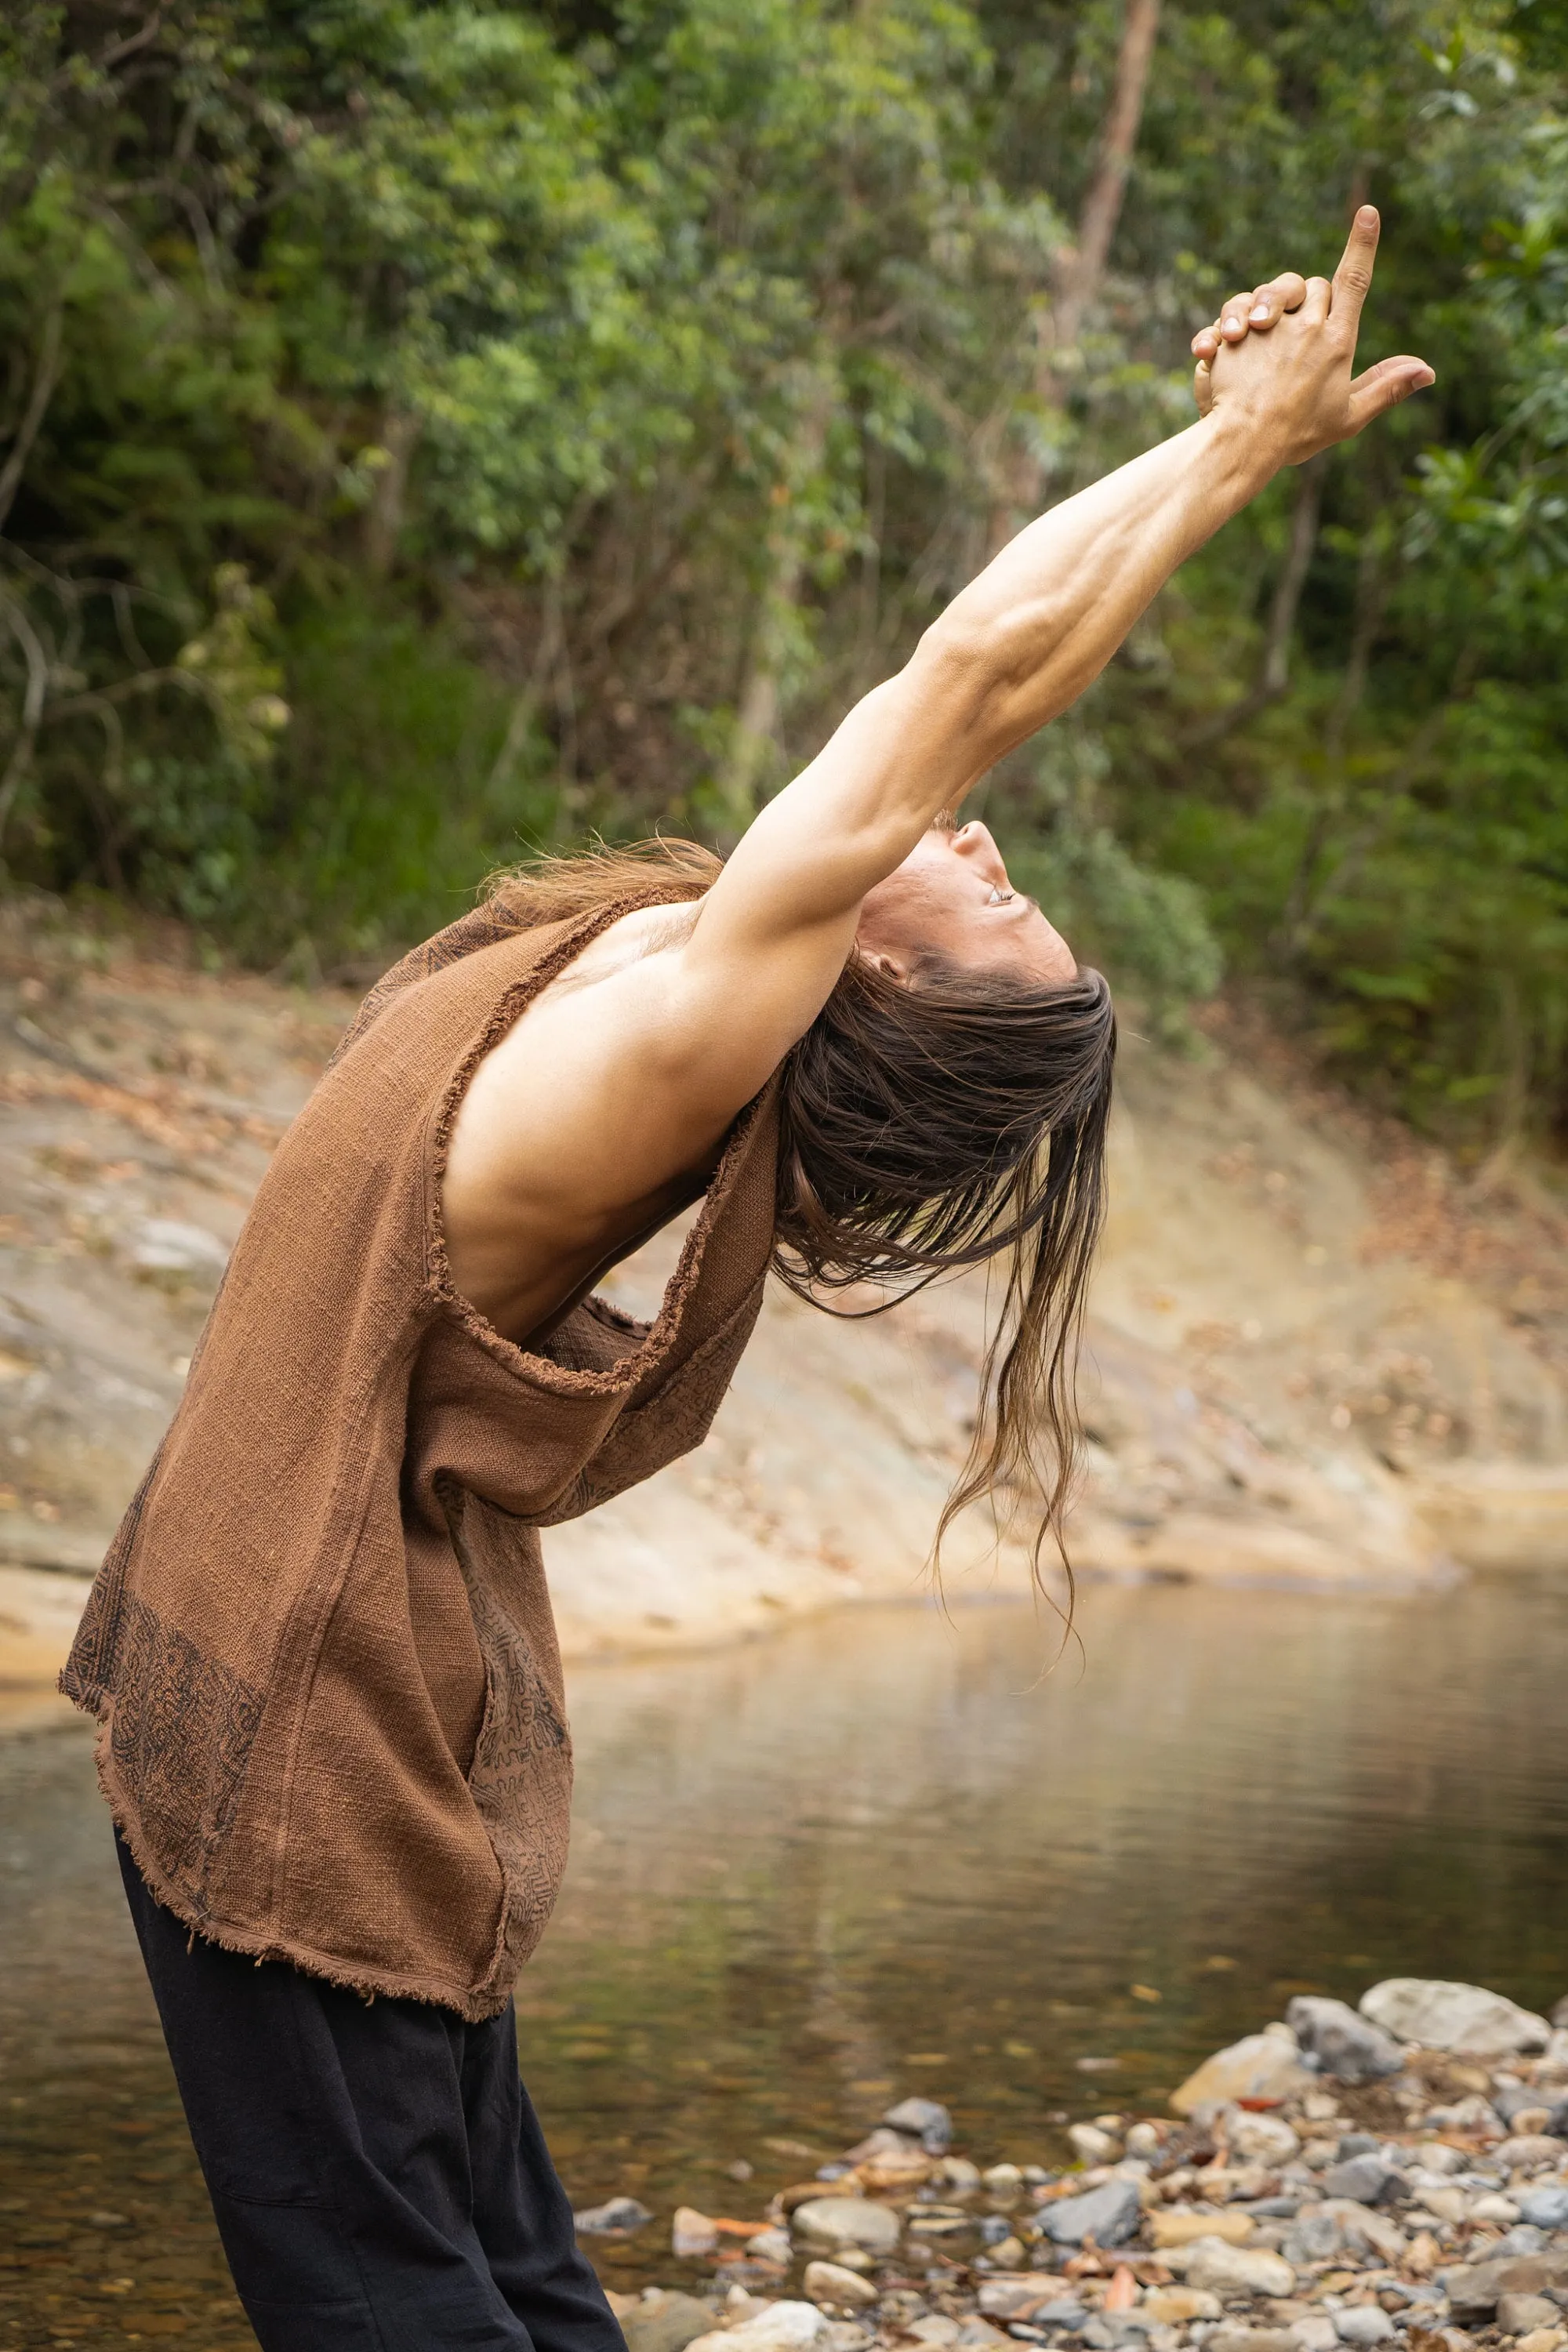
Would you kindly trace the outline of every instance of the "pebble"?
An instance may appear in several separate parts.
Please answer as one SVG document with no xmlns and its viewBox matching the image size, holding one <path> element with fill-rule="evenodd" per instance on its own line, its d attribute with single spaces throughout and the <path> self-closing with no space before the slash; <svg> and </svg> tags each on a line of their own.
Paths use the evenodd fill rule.
<svg viewBox="0 0 1568 2352">
<path fill-rule="evenodd" d="M 1300 2352 L 1298 2339 L 1289 2329 L 1264 2328 L 1241 2326 L 1223 2326 L 1216 2328 L 1205 2338 L 1205 2352 Z"/>
<path fill-rule="evenodd" d="M 810 2242 L 827 2248 L 855 2246 L 873 2254 L 889 2254 L 897 2245 L 901 2232 L 899 2216 L 890 2207 L 867 2200 L 828 2197 L 813 2200 L 795 2207 L 791 2218 L 794 2229 Z"/>
<path fill-rule="evenodd" d="M 1146 2293 L 1140 2309 L 1152 2324 L 1181 2326 L 1198 2320 L 1217 2320 L 1223 2313 L 1219 2299 L 1212 2291 L 1184 2286 L 1157 2286 Z"/>
<path fill-rule="evenodd" d="M 1255 2225 L 1250 2216 L 1234 2211 L 1222 2212 L 1204 2211 L 1190 2208 L 1156 2209 L 1148 2216 L 1151 2242 L 1156 2249 L 1176 2248 L 1209 2236 L 1216 2236 L 1237 2244 L 1245 2242 L 1255 2234 Z M 1324 2248 L 1325 2252 L 1337 2250 L 1337 2231 L 1333 2243 Z"/>
<path fill-rule="evenodd" d="M 1369 2207 L 1383 2203 L 1404 2186 L 1402 2174 L 1373 2153 L 1358 2153 L 1331 2168 L 1322 2177 L 1321 2185 L 1325 2197 L 1348 2200 Z M 1510 2212 L 1509 2219 L 1518 2218 Z"/>
<path fill-rule="evenodd" d="M 1560 2315 L 1557 2306 L 1545 2296 L 1529 2294 L 1506 2294 L 1499 2297 L 1496 2315 L 1499 2329 L 1507 2336 L 1524 2336 L 1536 2327 L 1555 2326 L 1559 2322 Z"/>
<path fill-rule="evenodd" d="M 1387 2340 L 1394 2332 L 1392 2319 L 1377 2304 L 1344 2307 L 1334 2315 L 1335 2330 L 1342 2343 L 1364 2349 Z"/>
<path fill-rule="evenodd" d="M 1101 2248 L 1120 2245 L 1135 2233 L 1142 2217 L 1142 2203 L 1137 2180 L 1113 2179 L 1084 2195 L 1054 2200 L 1041 2209 L 1041 2228 L 1056 2244 L 1080 2244 L 1090 2235 Z"/>
<path fill-rule="evenodd" d="M 573 2218 L 576 2234 L 628 2234 L 647 2225 L 654 2217 L 650 2210 L 635 2199 L 628 2197 L 613 2198 L 599 2206 L 574 2212 Z"/>
<path fill-rule="evenodd" d="M 1274 2168 L 1289 2162 L 1300 2153 L 1300 2137 L 1288 2123 L 1277 2116 L 1232 2107 L 1219 2119 L 1226 2145 L 1232 2155 Z"/>
<path fill-rule="evenodd" d="M 1348 2084 L 1360 2084 L 1400 2073 L 1404 2065 L 1403 2049 L 1391 2034 L 1342 2001 L 1325 1997 L 1302 1995 L 1290 2000 L 1285 2020 L 1294 2030 L 1304 2054 L 1316 2061 L 1321 2071 Z"/>
<path fill-rule="evenodd" d="M 822 2260 L 812 2260 L 805 2265 L 803 2283 L 805 2297 L 815 2304 L 855 2309 L 875 2303 L 878 2298 L 878 2289 L 863 2276 L 838 2264 Z"/>
<path fill-rule="evenodd" d="M 1517 2200 L 1520 2217 L 1525 2222 L 1545 2231 L 1568 2231 L 1568 2182 L 1557 2182 L 1532 2187 L 1520 2193 Z"/>
<path fill-rule="evenodd" d="M 713 2251 L 719 2241 L 720 2233 L 714 2221 L 696 2209 L 683 2206 L 677 2209 L 672 2224 L 672 2252 L 679 2258 L 694 2258 Z"/>
<path fill-rule="evenodd" d="M 887 2111 L 881 2118 L 883 2125 L 918 2138 L 929 2155 L 943 2155 L 950 2146 L 952 2135 L 951 2116 L 947 2108 L 936 2101 L 921 2097 L 909 2097 Z"/>
<path fill-rule="evenodd" d="M 1184 2251 L 1186 2280 L 1192 2285 L 1208 2288 L 1218 2294 L 1237 2293 L 1278 2297 L 1291 2294 L 1297 2278 L 1292 2265 L 1279 2254 L 1265 2249 L 1230 2245 L 1216 2236 L 1198 2240 Z"/>
</svg>

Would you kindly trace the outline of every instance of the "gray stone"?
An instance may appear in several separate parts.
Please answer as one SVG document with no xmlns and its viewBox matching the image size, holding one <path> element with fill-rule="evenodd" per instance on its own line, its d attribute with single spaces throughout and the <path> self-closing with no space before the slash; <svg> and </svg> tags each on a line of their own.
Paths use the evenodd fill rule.
<svg viewBox="0 0 1568 2352">
<path fill-rule="evenodd" d="M 1285 2238 L 1280 2250 L 1285 2258 L 1296 2268 L 1330 2258 L 1342 2250 L 1345 2241 L 1343 2232 L 1337 2219 L 1319 2207 L 1310 2207 L 1300 2214 Z"/>
<path fill-rule="evenodd" d="M 1518 2192 L 1516 2200 L 1522 2221 L 1546 2231 L 1568 2230 L 1568 2186 L 1561 2183 L 1547 2183 Z"/>
<path fill-rule="evenodd" d="M 1368 2207 L 1388 2202 L 1404 2186 L 1403 2176 L 1375 2154 L 1362 2153 L 1334 2165 L 1321 2178 L 1324 2197 L 1345 2199 Z"/>
<path fill-rule="evenodd" d="M 1499 2260 L 1529 2256 L 1545 2252 L 1548 2245 L 1548 2233 L 1538 2227 L 1521 2222 L 1507 2230 L 1489 2251 L 1489 2260 Z"/>
<path fill-rule="evenodd" d="M 1110 2247 L 1123 2243 L 1137 2231 L 1142 2211 L 1136 2180 L 1115 2179 L 1080 2196 L 1054 2200 L 1041 2210 L 1041 2222 L 1045 2234 L 1058 2244 L 1081 2244 L 1091 2235 L 1099 2246 Z"/>
<path fill-rule="evenodd" d="M 1342 2135 L 1337 2145 L 1337 2158 L 1345 2161 L 1361 2155 L 1375 2154 L 1379 2152 L 1380 2144 L 1375 2136 L 1363 2132 L 1352 2131 Z"/>
<path fill-rule="evenodd" d="M 1505 2336 L 1521 2336 L 1539 2326 L 1551 2326 L 1558 2324 L 1563 2316 L 1557 2305 L 1545 2296 L 1523 2294 L 1508 2294 L 1499 2297 L 1496 2315 L 1498 2327 Z"/>
<path fill-rule="evenodd" d="M 1303 2053 L 1317 2063 L 1322 2072 L 1348 2084 L 1362 2084 L 1401 2072 L 1403 2062 L 1402 2050 L 1389 2034 L 1342 2001 L 1325 1997 L 1302 1995 L 1290 2000 L 1285 2020 L 1294 2029 Z"/>
<path fill-rule="evenodd" d="M 939 2156 L 946 2152 L 952 2138 L 952 2120 L 948 2110 L 940 2103 L 921 2097 L 909 2097 L 887 2111 L 881 2119 L 883 2124 L 920 2140 L 928 2154 Z"/>
<path fill-rule="evenodd" d="M 890 2253 L 897 2245 L 900 2232 L 899 2217 L 890 2208 L 869 2200 L 826 2197 L 809 2200 L 796 2207 L 791 2218 L 794 2230 L 810 2242 L 829 2249 L 858 2245 L 872 2254 Z"/>
<path fill-rule="evenodd" d="M 1411 2042 L 1431 2049 L 1466 2053 L 1480 2058 L 1500 2058 L 1544 2048 L 1552 2031 L 1545 2020 L 1487 1989 L 1441 1980 L 1393 1978 L 1370 1989 L 1360 2002 L 1361 2014 L 1402 2043 Z"/>
<path fill-rule="evenodd" d="M 1447 2295 L 1455 2316 L 1462 2322 L 1482 2319 L 1493 2311 L 1503 2294 L 1542 2294 L 1568 2290 L 1568 2251 L 1489 2260 L 1476 2264 L 1453 2267 L 1439 2274 L 1438 2283 Z"/>
<path fill-rule="evenodd" d="M 712 2331 L 714 2315 L 707 2305 L 689 2294 L 666 2291 L 639 2304 L 621 2323 L 629 2352 L 680 2352 L 698 2336 Z"/>
<path fill-rule="evenodd" d="M 1342 2343 L 1365 2349 L 1389 2339 L 1394 2333 L 1392 2318 L 1378 2305 L 1371 2304 L 1344 2308 L 1334 2314 L 1336 2332 Z"/>
<path fill-rule="evenodd" d="M 651 2211 L 631 2197 L 617 2197 L 597 2207 L 573 2213 L 577 2235 L 610 2234 L 620 2235 L 628 2234 L 647 2225 L 653 2218 Z"/>
<path fill-rule="evenodd" d="M 1568 2140 L 1568 2099 L 1563 2099 L 1550 2109 L 1545 2128 L 1547 2135 Z"/>
</svg>

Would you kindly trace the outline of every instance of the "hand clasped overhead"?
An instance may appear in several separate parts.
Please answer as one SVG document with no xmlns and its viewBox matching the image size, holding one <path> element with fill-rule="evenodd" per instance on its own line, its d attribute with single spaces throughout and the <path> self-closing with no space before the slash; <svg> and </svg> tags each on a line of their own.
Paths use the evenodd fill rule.
<svg viewBox="0 0 1568 2352">
<path fill-rule="evenodd" d="M 1383 359 L 1357 376 L 1352 375 L 1363 305 L 1371 284 L 1380 227 L 1377 210 L 1367 204 L 1358 209 L 1342 260 L 1332 280 L 1287 271 L 1252 290 L 1229 297 L 1215 321 L 1194 337 L 1194 394 L 1200 415 L 1234 415 L 1279 439 L 1281 464 L 1297 464 L 1360 432 L 1376 417 L 1436 380 L 1427 362 L 1409 353 Z"/>
</svg>

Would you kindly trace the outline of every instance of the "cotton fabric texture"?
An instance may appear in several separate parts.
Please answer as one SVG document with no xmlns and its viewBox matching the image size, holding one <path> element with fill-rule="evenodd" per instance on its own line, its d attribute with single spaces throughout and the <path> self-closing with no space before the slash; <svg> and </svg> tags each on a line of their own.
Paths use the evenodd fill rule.
<svg viewBox="0 0 1568 2352">
<path fill-rule="evenodd" d="M 115 1819 L 154 1898 L 204 1938 L 371 1993 L 437 2002 L 477 2021 L 499 2013 L 549 1916 L 566 1861 L 571 1768 L 561 1668 L 538 1532 L 626 1489 L 701 1442 L 758 1316 L 773 1234 L 777 1146 L 776 1080 L 731 1129 L 657 1318 L 647 1326 L 590 1296 L 529 1351 L 506 1340 L 453 1290 L 441 1232 L 440 1187 L 447 1138 L 472 1069 L 534 995 L 616 916 L 668 896 L 656 886 L 586 919 L 529 929 L 510 907 L 482 907 L 408 956 L 378 984 L 273 1160 L 235 1250 L 174 1419 L 99 1574 L 60 1686 L 100 1721 L 99 1774 Z"/>
</svg>

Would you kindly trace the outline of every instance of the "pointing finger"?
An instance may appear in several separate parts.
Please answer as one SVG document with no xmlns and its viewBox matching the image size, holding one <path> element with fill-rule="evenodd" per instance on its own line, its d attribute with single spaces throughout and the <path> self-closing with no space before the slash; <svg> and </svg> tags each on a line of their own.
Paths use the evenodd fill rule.
<svg viewBox="0 0 1568 2352">
<path fill-rule="evenodd" d="M 1351 433 L 1357 434 L 1370 422 L 1416 392 L 1428 388 L 1436 382 L 1435 372 L 1421 359 L 1407 354 L 1386 358 L 1363 373 L 1350 384 L 1348 397 Z"/>
<path fill-rule="evenodd" d="M 1379 215 L 1372 205 L 1363 205 L 1356 213 L 1343 255 L 1332 282 L 1331 308 L 1336 320 L 1342 320 L 1353 340 L 1372 278 L 1380 229 Z"/>
</svg>

